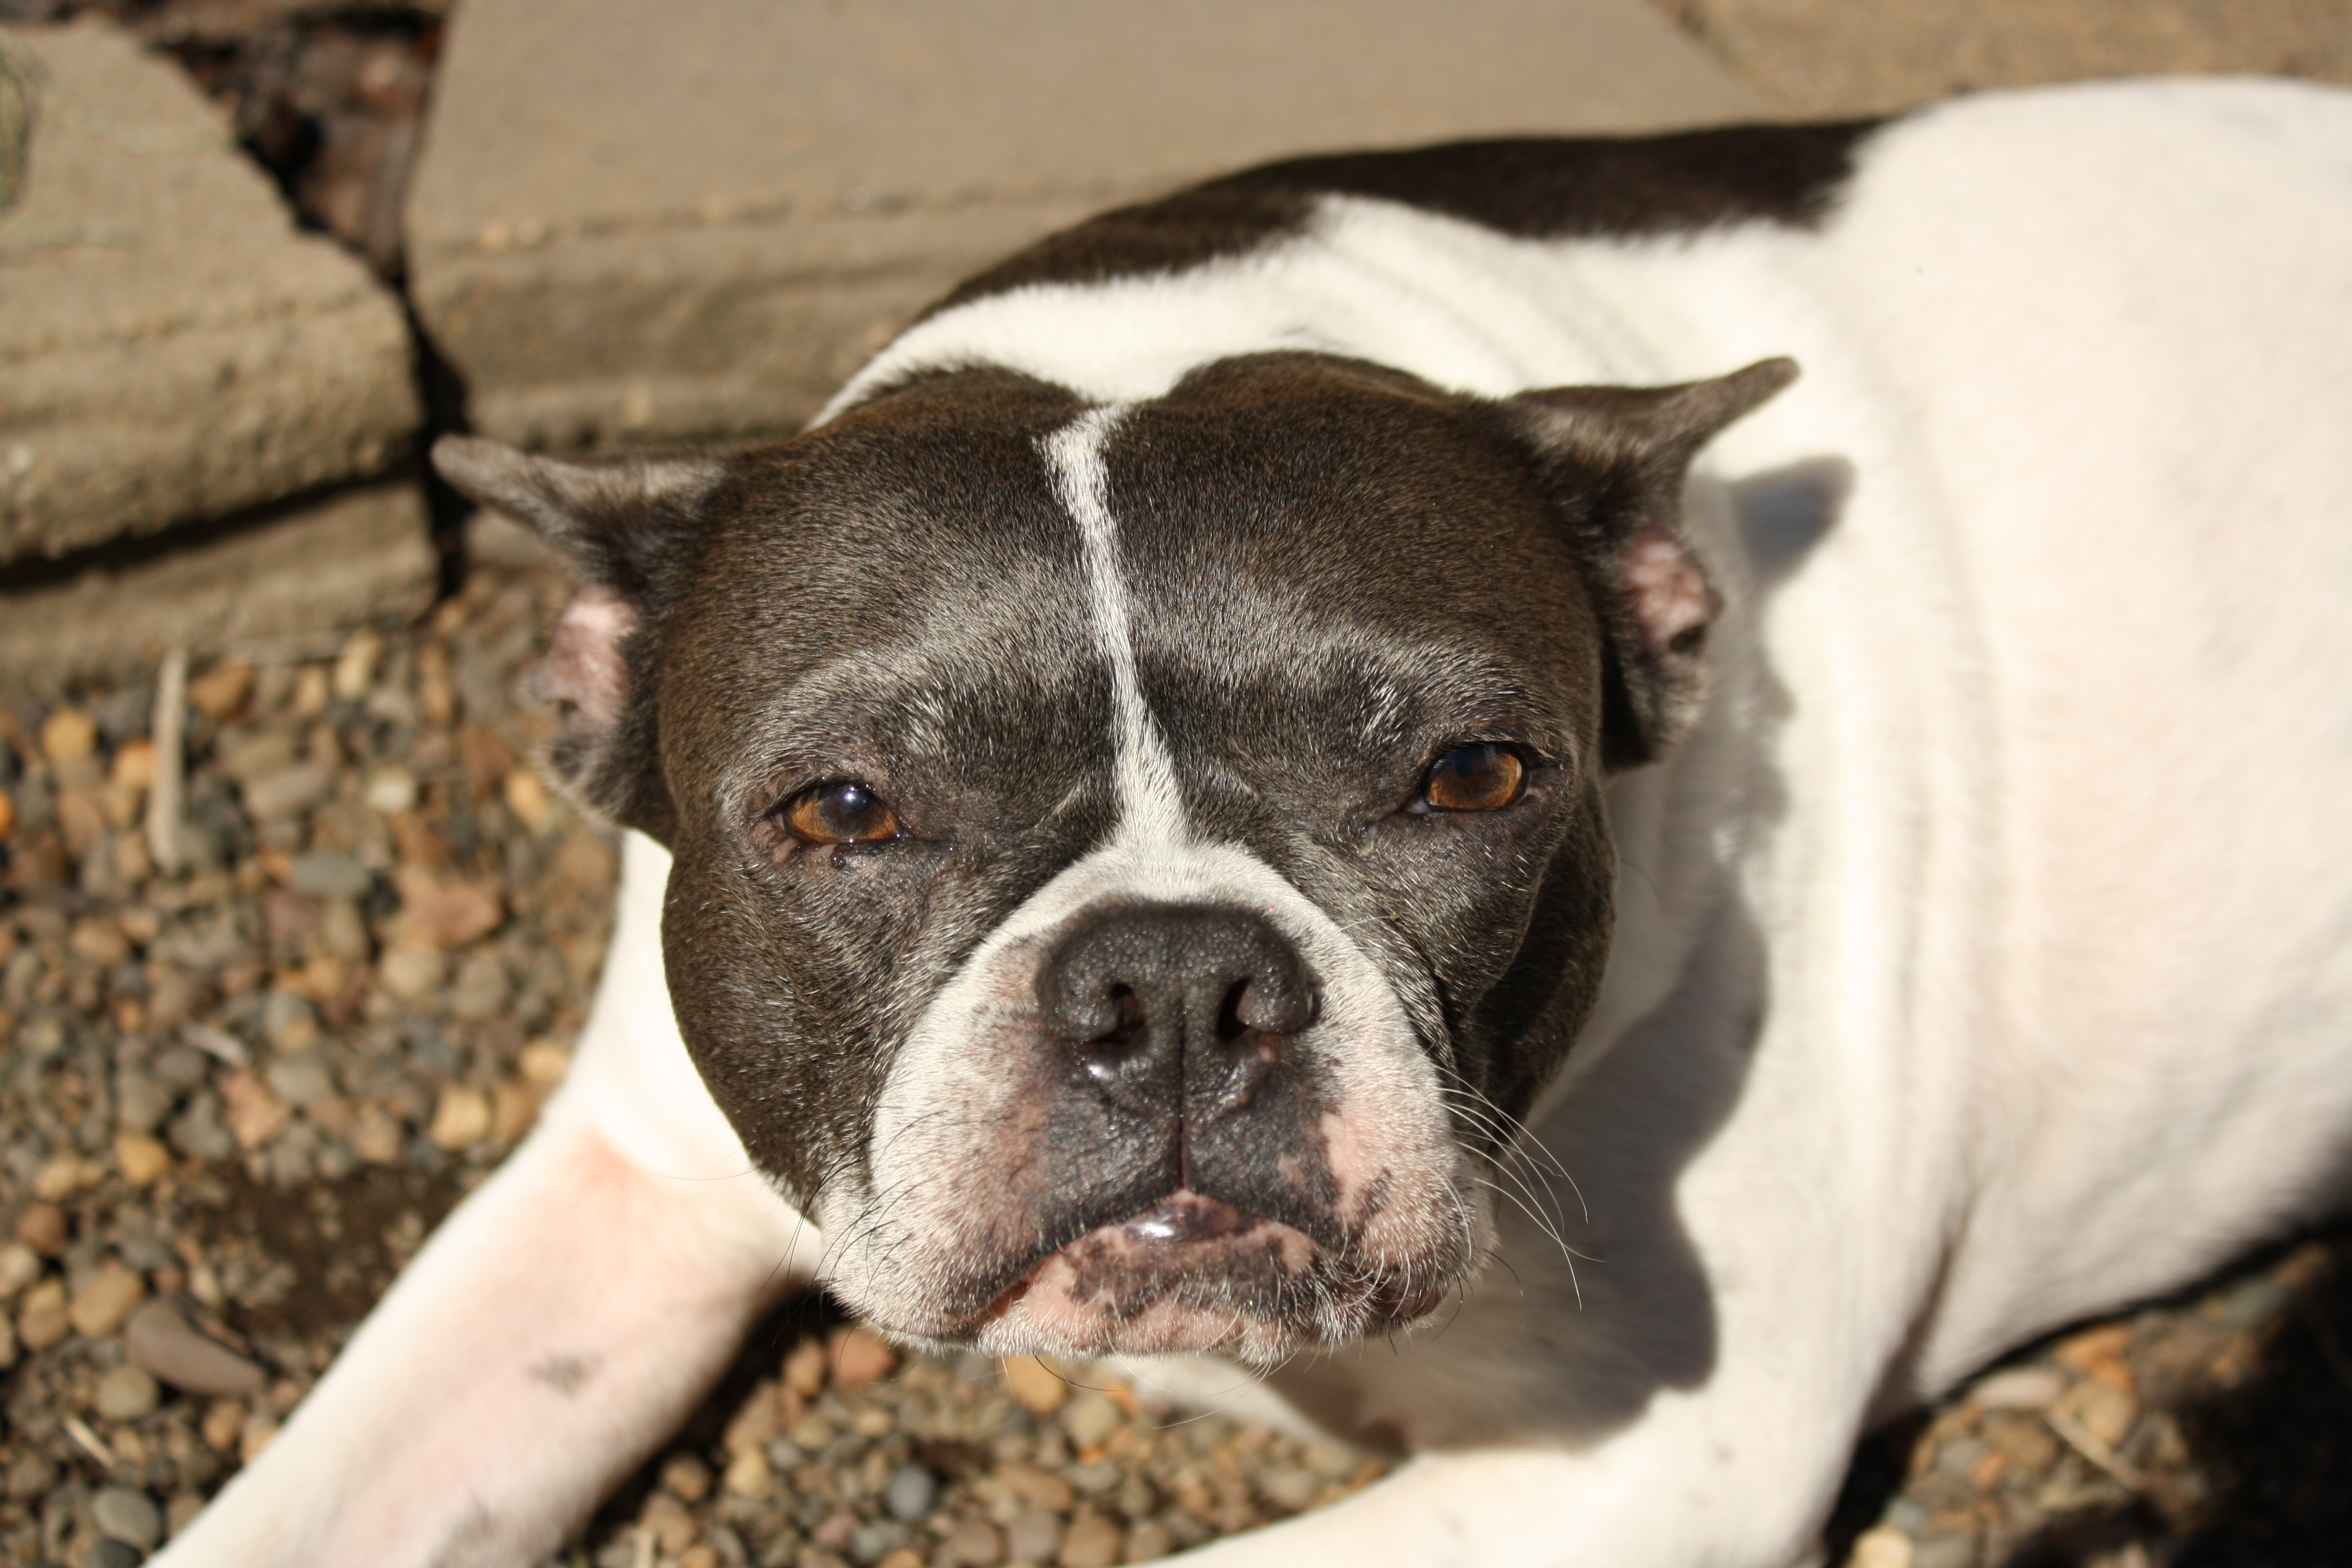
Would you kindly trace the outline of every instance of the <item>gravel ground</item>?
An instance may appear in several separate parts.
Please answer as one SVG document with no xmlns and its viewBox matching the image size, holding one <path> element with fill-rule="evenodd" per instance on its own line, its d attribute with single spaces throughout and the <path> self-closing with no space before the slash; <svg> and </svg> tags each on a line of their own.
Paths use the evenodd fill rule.
<svg viewBox="0 0 2352 1568">
<path fill-rule="evenodd" d="M 178 705 L 160 681 L 0 706 L 0 1563 L 131 1564 L 265 1444 L 431 1225 L 520 1136 L 565 1064 L 605 942 L 614 844 L 548 795 L 522 761 L 545 720 L 512 694 L 564 590 L 548 574 L 484 571 L 424 627 L 359 634 L 340 647 L 264 649 L 193 673 Z M 766 1323 L 688 1429 L 605 1510 L 563 1562 L 603 1568 L 1132 1562 L 1330 1500 L 1378 1476 L 1376 1461 L 1215 1415 L 1186 1421 L 1078 1368 L 898 1357 L 814 1300 Z M 2352 1248 L 2338 1236 L 2276 1251 L 2198 1295 L 2057 1338 L 1863 1449 L 1841 1514 L 1836 1558 L 1864 1567 L 2343 1562 L 2352 1520 Z M 155 735 L 178 708 L 187 769 L 176 778 Z"/>
</svg>

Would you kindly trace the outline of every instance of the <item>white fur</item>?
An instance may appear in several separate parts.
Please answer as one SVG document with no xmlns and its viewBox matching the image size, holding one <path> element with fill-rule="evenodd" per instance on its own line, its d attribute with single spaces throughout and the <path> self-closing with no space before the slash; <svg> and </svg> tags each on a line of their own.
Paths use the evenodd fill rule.
<svg viewBox="0 0 2352 1568">
<path fill-rule="evenodd" d="M 1785 1565 L 1805 1554 L 1866 1411 L 1944 1388 L 2007 1343 L 2188 1279 L 2335 1199 L 2352 1107 L 2352 734 L 2342 688 L 2352 657 L 2352 97 L 2282 84 L 2174 82 L 2091 87 L 1960 102 L 1885 132 L 1834 218 L 1813 234 L 1759 226 L 1637 244 L 1519 242 L 1377 202 L 1330 201 L 1307 233 L 1266 255 L 1171 278 L 1024 290 L 931 318 L 887 351 L 845 395 L 919 365 L 986 359 L 1056 379 L 1100 403 L 1151 397 L 1205 358 L 1288 345 L 1360 354 L 1485 395 L 1577 381 L 1676 381 L 1793 353 L 1804 380 L 1717 441 L 1691 492 L 1694 525 L 1735 590 L 1716 698 L 1689 742 L 1611 791 L 1623 872 L 1618 943 L 1598 1012 L 1566 1075 L 1529 1120 L 1590 1205 L 1562 1205 L 1584 1264 L 1580 1312 L 1564 1257 L 1529 1217 L 1502 1210 L 1496 1269 L 1450 1325 L 1297 1372 L 1281 1385 L 1392 1422 L 1423 1457 L 1342 1505 L 1204 1550 L 1213 1563 Z M 546 1174 L 578 1139 L 635 1140 L 609 1119 L 657 1083 L 641 1170 L 714 1144 L 653 973 L 654 856 L 630 858 L 630 908 L 578 1083 L 523 1152 L 436 1239 L 276 1446 L 164 1559 L 169 1564 L 427 1562 L 458 1504 L 419 1522 L 428 1484 L 505 1500 L 530 1525 L 458 1562 L 520 1562 L 660 1431 L 743 1321 L 766 1264 L 794 1252 L 793 1216 L 748 1177 L 653 1184 L 692 1258 L 664 1281 L 613 1280 L 605 1247 L 550 1236 Z M 609 1345 L 614 1325 L 689 1287 L 702 1292 L 614 1420 L 547 1441 L 559 1415 L 515 1382 L 516 1347 Z M 1769 479 L 1831 458 L 1857 476 L 1842 517 L 1780 580 L 1746 558 L 1741 508 Z M 1709 1321 L 1679 1321 L 1664 1287 L 1696 1268 Z M 402 1524 L 322 1552 L 337 1521 Z"/>
<path fill-rule="evenodd" d="M 1118 523 L 1109 506 L 1104 447 L 1126 410 L 1114 404 L 1085 412 L 1042 445 L 1059 498 L 1080 533 L 1097 644 L 1111 673 L 1115 728 L 1116 772 L 1121 834 L 1150 844 L 1181 845 L 1190 837 L 1174 765 L 1139 687 L 1131 634 L 1131 606 L 1126 584 Z"/>
</svg>

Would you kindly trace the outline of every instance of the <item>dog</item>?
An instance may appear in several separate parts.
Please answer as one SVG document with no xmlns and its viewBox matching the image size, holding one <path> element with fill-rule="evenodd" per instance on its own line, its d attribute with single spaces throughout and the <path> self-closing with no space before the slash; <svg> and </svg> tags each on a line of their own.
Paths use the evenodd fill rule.
<svg viewBox="0 0 2352 1568">
<path fill-rule="evenodd" d="M 1446 146 L 1279 163 L 1082 224 L 966 282 L 887 346 L 799 438 L 756 452 L 576 464 L 446 437 L 435 459 L 457 488 L 537 527 L 579 577 L 539 676 L 562 719 L 546 766 L 575 802 L 628 831 L 616 937 L 572 1076 L 525 1144 L 442 1227 L 272 1446 L 162 1556 L 166 1564 L 525 1564 L 551 1549 L 694 1405 L 762 1309 L 814 1281 L 906 1344 L 1118 1359 L 1154 1388 L 1251 1401 L 1410 1460 L 1344 1503 L 1202 1549 L 1202 1563 L 1782 1565 L 1808 1561 L 1858 1436 L 2028 1337 L 2180 1284 L 2342 1201 L 2352 1120 L 2352 94 L 2286 82 L 2165 80 L 1989 95 L 1880 122 Z"/>
</svg>

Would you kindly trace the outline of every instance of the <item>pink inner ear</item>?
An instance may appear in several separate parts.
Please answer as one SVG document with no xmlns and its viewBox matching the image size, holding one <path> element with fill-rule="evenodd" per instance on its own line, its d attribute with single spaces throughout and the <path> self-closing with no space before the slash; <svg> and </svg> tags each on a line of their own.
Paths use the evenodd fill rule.
<svg viewBox="0 0 2352 1568">
<path fill-rule="evenodd" d="M 1675 649 L 1676 639 L 1710 623 L 1717 612 L 1717 598 L 1686 546 L 1668 530 L 1655 526 L 1643 529 L 1632 539 L 1626 553 L 1625 584 L 1630 603 L 1652 656 L 1660 658 Z"/>
<path fill-rule="evenodd" d="M 550 700 L 572 705 L 585 722 L 593 728 L 608 728 L 618 721 L 625 695 L 625 670 L 619 645 L 635 623 L 635 610 L 607 589 L 593 586 L 583 589 L 563 610 L 536 677 L 541 693 Z"/>
</svg>

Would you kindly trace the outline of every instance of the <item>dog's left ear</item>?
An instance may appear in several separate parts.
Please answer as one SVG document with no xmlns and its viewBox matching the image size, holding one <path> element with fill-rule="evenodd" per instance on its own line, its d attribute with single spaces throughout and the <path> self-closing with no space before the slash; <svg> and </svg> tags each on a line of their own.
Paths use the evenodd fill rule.
<svg viewBox="0 0 2352 1568">
<path fill-rule="evenodd" d="M 1719 378 L 1664 387 L 1572 386 L 1522 393 L 1504 404 L 1579 552 L 1606 637 L 1604 763 L 1617 771 L 1655 760 L 1687 730 L 1702 705 L 1706 685 L 1705 643 L 1722 603 L 1681 527 L 1682 494 L 1689 466 L 1700 448 L 1719 431 L 1787 386 L 1799 374 L 1795 361 L 1775 357 Z"/>
<path fill-rule="evenodd" d="M 577 803 L 605 820 L 638 828 L 667 843 L 675 814 L 658 769 L 655 717 L 643 674 L 650 631 L 660 617 L 671 577 L 689 552 L 691 537 L 701 530 L 703 502 L 727 475 L 724 463 L 709 457 L 624 458 L 587 465 L 526 454 L 490 441 L 445 436 L 432 448 L 434 466 L 459 492 L 530 526 L 562 555 L 580 584 L 533 678 L 539 694 L 558 709 L 559 730 L 545 756 L 546 771 Z"/>
</svg>

